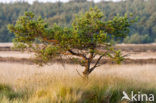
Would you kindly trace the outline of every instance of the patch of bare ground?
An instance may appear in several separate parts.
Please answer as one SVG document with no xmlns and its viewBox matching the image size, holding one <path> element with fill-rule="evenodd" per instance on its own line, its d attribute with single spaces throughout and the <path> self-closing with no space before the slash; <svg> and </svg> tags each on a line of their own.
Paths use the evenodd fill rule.
<svg viewBox="0 0 156 103">
<path fill-rule="evenodd" d="M 155 52 L 156 50 L 156 43 L 151 43 L 153 44 L 118 44 L 115 46 L 117 49 L 121 49 L 122 51 L 133 52 L 150 52 L 148 51 L 152 52 Z"/>
<path fill-rule="evenodd" d="M 34 65 L 36 63 L 36 59 L 32 58 L 23 58 L 7 57 L 0 57 L 0 62 L 3 63 L 3 62 L 6 63 L 4 62 L 9 63 L 14 63 L 29 64 Z M 156 59 L 135 59 L 125 58 L 125 60 L 120 64 L 156 64 Z M 51 64 L 57 63 L 62 64 L 63 62 L 63 64 L 67 63 L 65 64 L 79 64 L 80 60 L 78 58 L 77 60 L 73 59 L 61 59 L 60 58 L 52 60 L 48 63 Z M 100 62 L 100 64 L 116 64 L 116 62 L 111 61 L 113 60 L 107 59 L 102 59 Z M 94 63 L 97 61 L 95 60 L 94 59 L 92 63 Z"/>
<path fill-rule="evenodd" d="M 127 54 L 129 55 L 125 58 L 134 59 L 156 59 L 156 44 L 118 44 L 114 47 L 122 51 L 124 55 L 125 54 Z M 14 46 L 13 45 L 12 43 L 0 43 L 0 57 L 19 58 L 30 58 L 34 57 L 34 54 L 29 52 L 29 53 L 25 51 L 25 52 L 14 51 L 14 50 L 10 48 Z"/>
<path fill-rule="evenodd" d="M 0 57 L 7 57 L 20 58 L 30 58 L 34 57 L 33 53 L 27 52 L 11 51 L 0 51 Z"/>
</svg>

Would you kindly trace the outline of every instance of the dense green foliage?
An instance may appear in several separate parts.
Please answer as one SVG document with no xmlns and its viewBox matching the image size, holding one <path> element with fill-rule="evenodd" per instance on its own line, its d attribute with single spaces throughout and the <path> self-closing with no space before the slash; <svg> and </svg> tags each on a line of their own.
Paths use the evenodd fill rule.
<svg viewBox="0 0 156 103">
<path fill-rule="evenodd" d="M 110 58 L 120 63 L 123 59 L 120 52 L 112 48 L 111 41 L 121 39 L 126 36 L 129 32 L 129 27 L 131 23 L 132 19 L 130 21 L 126 15 L 122 17 L 116 16 L 111 20 L 102 20 L 102 19 L 104 15 L 98 8 L 91 9 L 85 13 L 77 15 L 75 19 L 70 27 L 63 27 L 56 24 L 49 26 L 41 17 L 37 18 L 36 18 L 34 14 L 30 12 L 26 12 L 24 16 L 20 16 L 17 21 L 15 25 L 12 25 L 12 24 L 8 26 L 9 30 L 15 34 L 15 40 L 14 38 L 15 47 L 16 47 L 29 50 L 35 52 L 37 57 L 40 61 L 39 63 L 47 63 L 52 59 L 59 56 L 66 55 L 71 55 L 76 57 L 74 58 L 81 58 L 81 62 L 80 64 L 85 67 L 83 74 L 83 75 L 88 77 L 88 76 L 96 67 L 100 66 L 99 64 L 100 60 L 104 57 L 106 58 Z M 95 57 L 97 57 L 98 58 L 96 62 L 92 67 L 91 65 Z"/>
<path fill-rule="evenodd" d="M 65 3 L 57 2 L 59 3 L 42 3 L 36 2 L 32 5 L 29 4 L 24 2 L 25 3 L 20 3 L 6 4 L 0 3 L 0 42 L 6 42 L 11 41 L 14 36 L 8 32 L 7 27 L 8 23 L 15 23 L 16 19 L 21 15 L 23 15 L 25 11 L 32 11 L 39 16 L 39 15 L 45 18 L 45 19 L 49 24 L 53 24 L 55 23 L 59 24 L 63 26 L 71 26 L 73 20 L 75 16 L 73 16 L 79 12 L 80 12 L 88 10 L 91 6 L 96 6 L 101 9 L 105 17 L 104 19 L 108 20 L 111 19 L 118 14 L 120 15 L 124 15 L 125 13 L 130 14 L 132 13 L 134 17 L 138 17 L 138 21 L 135 25 L 131 26 L 130 33 L 129 32 L 130 37 L 128 38 L 132 38 L 136 40 L 131 40 L 127 42 L 132 43 L 145 43 L 154 42 L 156 38 L 156 1 L 154 0 L 128 0 L 120 2 L 99 2 L 101 3 L 84 2 L 87 0 L 83 0 L 80 2 L 75 1 L 77 0 L 71 0 L 71 2 Z M 140 35 L 138 39 L 145 39 L 143 40 L 137 40 L 137 38 L 134 38 L 135 34 L 136 34 Z M 144 37 L 148 36 L 148 39 Z"/>
</svg>

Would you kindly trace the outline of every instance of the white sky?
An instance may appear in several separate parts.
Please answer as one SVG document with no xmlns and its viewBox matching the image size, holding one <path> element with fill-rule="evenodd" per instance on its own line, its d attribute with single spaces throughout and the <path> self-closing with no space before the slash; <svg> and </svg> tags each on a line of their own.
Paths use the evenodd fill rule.
<svg viewBox="0 0 156 103">
<path fill-rule="evenodd" d="M 32 4 L 34 1 L 45 2 L 55 2 L 60 0 L 0 0 L 0 2 L 6 3 L 10 2 L 21 1 L 26 1 Z M 65 2 L 69 1 L 67 0 L 61 0 L 59 1 Z M 102 1 L 100 0 L 93 0 L 96 2 Z M 119 0 L 111 0 L 112 1 L 121 1 Z M 105 0 L 105 1 L 109 1 L 109 0 Z M 89 0 L 89 1 L 90 1 L 91 0 Z"/>
</svg>

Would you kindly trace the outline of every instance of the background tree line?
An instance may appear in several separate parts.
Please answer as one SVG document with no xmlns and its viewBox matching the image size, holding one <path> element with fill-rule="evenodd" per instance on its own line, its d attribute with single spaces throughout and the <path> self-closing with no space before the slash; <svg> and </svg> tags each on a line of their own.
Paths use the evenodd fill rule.
<svg viewBox="0 0 156 103">
<path fill-rule="evenodd" d="M 105 17 L 103 20 L 108 20 L 113 18 L 114 16 L 119 15 L 123 16 L 126 12 L 128 15 L 132 14 L 134 18 L 138 18 L 137 22 L 132 26 L 130 27 L 130 31 L 129 36 L 123 40 L 119 41 L 121 42 L 130 43 L 145 43 L 156 42 L 156 1 L 154 0 L 126 0 L 118 2 L 107 1 L 101 0 L 101 2 L 97 3 L 85 0 L 71 0 L 67 3 L 58 2 L 54 3 L 45 3 L 35 2 L 32 4 L 30 4 L 26 2 L 19 2 L 6 4 L 4 3 L 0 3 L 0 42 L 11 42 L 14 37 L 14 35 L 10 33 L 7 29 L 7 25 L 11 23 L 15 24 L 15 22 L 19 16 L 23 15 L 25 11 L 31 11 L 35 13 L 35 14 L 44 18 L 51 25 L 55 23 L 56 23 L 62 26 L 71 26 L 71 24 L 76 14 L 80 12 L 84 12 L 88 10 L 89 10 L 90 7 L 94 7 L 95 6 L 99 8 L 104 13 Z"/>
</svg>

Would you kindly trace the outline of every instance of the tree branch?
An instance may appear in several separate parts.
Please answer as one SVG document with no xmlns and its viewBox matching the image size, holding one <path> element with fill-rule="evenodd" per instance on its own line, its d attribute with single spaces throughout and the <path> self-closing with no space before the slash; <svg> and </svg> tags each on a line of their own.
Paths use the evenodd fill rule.
<svg viewBox="0 0 156 103">
<path fill-rule="evenodd" d="M 83 78 L 84 80 L 84 76 L 81 75 L 77 69 L 76 70 L 79 76 Z"/>
<path fill-rule="evenodd" d="M 98 65 L 100 61 L 104 55 L 104 54 L 100 56 L 93 67 L 89 70 L 90 74 L 96 67 L 100 66 Z"/>
<path fill-rule="evenodd" d="M 44 41 L 55 43 L 59 43 L 58 42 L 57 40 L 50 40 L 46 38 L 43 38 Z"/>
<path fill-rule="evenodd" d="M 75 51 L 69 50 L 68 51 L 73 55 L 78 56 L 84 58 L 86 61 L 87 59 L 87 57 L 83 54 L 73 52 Z"/>
<path fill-rule="evenodd" d="M 94 56 L 94 52 L 92 52 L 91 54 L 90 52 L 89 61 L 91 62 L 93 60 Z"/>
</svg>

